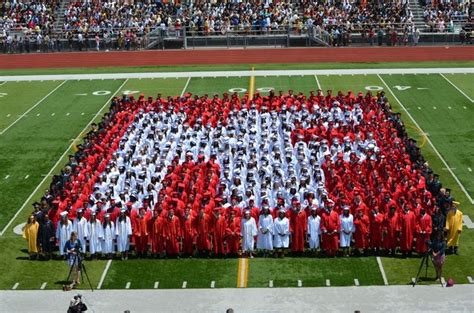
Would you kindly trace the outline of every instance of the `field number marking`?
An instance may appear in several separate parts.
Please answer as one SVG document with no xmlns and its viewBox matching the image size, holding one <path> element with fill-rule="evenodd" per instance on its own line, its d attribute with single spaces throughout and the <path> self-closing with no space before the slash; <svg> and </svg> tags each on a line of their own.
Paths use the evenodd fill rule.
<svg viewBox="0 0 474 313">
<path fill-rule="evenodd" d="M 111 91 L 107 90 L 101 90 L 97 91 L 94 91 L 92 94 L 96 96 L 103 96 L 111 94 Z"/>
<path fill-rule="evenodd" d="M 235 93 L 244 93 L 248 91 L 248 89 L 239 87 L 236 87 L 229 89 L 228 92 Z M 276 89 L 273 87 L 259 87 L 261 88 L 256 88 L 257 93 L 258 92 L 262 92 L 264 93 L 273 91 Z"/>
<path fill-rule="evenodd" d="M 400 91 L 402 91 L 407 90 L 411 88 L 411 86 L 403 86 L 397 85 L 392 87 L 394 87 L 394 88 Z"/>
<path fill-rule="evenodd" d="M 369 91 L 379 91 L 383 90 L 383 87 L 379 86 L 366 86 L 365 89 Z"/>
</svg>

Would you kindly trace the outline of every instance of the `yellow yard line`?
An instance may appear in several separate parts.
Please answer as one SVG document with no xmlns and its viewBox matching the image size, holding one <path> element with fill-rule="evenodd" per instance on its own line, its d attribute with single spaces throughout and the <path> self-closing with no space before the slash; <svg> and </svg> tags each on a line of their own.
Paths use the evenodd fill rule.
<svg viewBox="0 0 474 313">
<path fill-rule="evenodd" d="M 250 102 L 253 97 L 255 90 L 255 77 L 253 74 L 250 78 L 249 85 L 249 97 L 248 101 Z M 252 72 L 254 71 L 254 67 L 252 67 Z"/>
<path fill-rule="evenodd" d="M 240 258 L 239 257 L 238 264 L 237 281 L 237 287 L 240 288 L 241 286 L 241 280 L 242 274 L 241 276 L 242 269 L 242 265 L 243 261 L 242 260 L 244 259 Z"/>
<path fill-rule="evenodd" d="M 249 259 L 245 258 L 239 258 L 237 278 L 237 287 L 240 288 L 246 288 L 247 286 L 248 279 L 249 263 Z"/>
</svg>

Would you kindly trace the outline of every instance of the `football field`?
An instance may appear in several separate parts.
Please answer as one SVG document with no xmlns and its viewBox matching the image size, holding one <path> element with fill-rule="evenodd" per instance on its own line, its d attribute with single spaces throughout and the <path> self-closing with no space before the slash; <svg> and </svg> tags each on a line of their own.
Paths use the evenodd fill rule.
<svg viewBox="0 0 474 313">
<path fill-rule="evenodd" d="M 26 249 L 26 242 L 18 232 L 32 210 L 31 203 L 38 201 L 54 175 L 60 172 L 73 148 L 77 144 L 92 122 L 100 120 L 113 96 L 125 94 L 152 96 L 177 96 L 188 92 L 194 95 L 257 92 L 265 95 L 271 90 L 286 92 L 290 90 L 308 95 L 310 91 L 323 90 L 364 92 L 384 90 L 394 110 L 401 113 L 410 136 L 416 139 L 426 159 L 435 172 L 439 174 L 444 187 L 450 188 L 466 218 L 461 240 L 460 255 L 448 255 L 444 274 L 445 278 L 452 278 L 458 283 L 471 283 L 474 276 L 474 199 L 474 68 L 366 70 L 304 70 L 300 68 L 289 70 L 259 70 L 206 72 L 150 73 L 63 75 L 36 76 L 35 81 L 18 75 L 0 82 L 0 289 L 59 289 L 67 275 L 68 267 L 64 261 L 29 261 Z M 111 289 L 270 287 L 378 285 L 407 284 L 417 274 L 420 258 L 377 258 L 372 256 L 328 259 L 307 257 L 278 259 L 267 258 L 243 259 L 173 259 L 167 260 L 145 259 L 87 261 L 86 268 L 94 288 Z M 435 271 L 430 266 L 431 276 Z"/>
</svg>

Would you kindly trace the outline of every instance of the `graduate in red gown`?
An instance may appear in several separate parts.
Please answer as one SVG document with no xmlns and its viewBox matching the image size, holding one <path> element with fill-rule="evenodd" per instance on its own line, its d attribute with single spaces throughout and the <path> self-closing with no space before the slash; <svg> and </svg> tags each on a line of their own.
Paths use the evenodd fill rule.
<svg viewBox="0 0 474 313">
<path fill-rule="evenodd" d="M 432 231 L 432 220 L 430 215 L 426 213 L 425 208 L 421 207 L 420 214 L 417 219 L 416 232 L 416 252 L 419 254 L 423 254 L 427 252 L 428 248 L 427 241 L 430 240 L 431 235 Z"/>
<path fill-rule="evenodd" d="M 210 236 L 209 229 L 210 223 L 209 216 L 204 212 L 204 208 L 201 208 L 197 217 L 195 220 L 196 226 L 197 235 L 196 244 L 198 252 L 201 256 L 204 255 L 209 255 L 211 248 Z"/>
<path fill-rule="evenodd" d="M 294 207 L 290 214 L 290 227 L 292 239 L 291 246 L 291 251 L 294 253 L 300 253 L 304 252 L 304 248 L 307 228 L 307 217 L 305 211 L 301 209 L 301 203 L 298 201 L 294 202 Z"/>
<path fill-rule="evenodd" d="M 397 247 L 401 229 L 400 224 L 400 220 L 399 215 L 396 211 L 396 207 L 392 205 L 389 210 L 385 215 L 383 226 L 384 237 L 383 238 L 383 246 L 386 251 L 394 256 Z"/>
<path fill-rule="evenodd" d="M 224 241 L 227 224 L 225 218 L 221 213 L 221 208 L 215 207 L 212 218 L 213 219 L 212 226 L 210 232 L 212 237 L 212 241 L 213 253 L 216 256 L 222 256 L 227 253 L 225 248 Z"/>
<path fill-rule="evenodd" d="M 361 249 L 365 254 L 367 252 L 369 239 L 369 220 L 368 216 L 364 214 L 364 209 L 360 208 L 357 212 L 356 216 L 354 217 L 355 233 L 354 232 L 355 247 L 360 253 Z"/>
<path fill-rule="evenodd" d="M 384 214 L 380 213 L 377 206 L 373 208 L 373 209 L 371 214 L 369 218 L 370 224 L 370 243 L 369 245 L 375 255 L 378 255 L 382 246 L 383 224 L 384 218 Z"/>
<path fill-rule="evenodd" d="M 408 206 L 405 206 L 403 212 L 400 217 L 401 230 L 400 243 L 400 249 L 405 257 L 407 253 L 411 255 L 414 238 L 414 235 L 416 231 L 416 218 L 414 213 L 410 210 Z"/>
<path fill-rule="evenodd" d="M 241 231 L 240 227 L 241 223 L 241 218 L 238 218 L 235 210 L 229 210 L 229 216 L 227 221 L 226 236 L 227 252 L 232 256 L 237 256 L 239 252 L 240 246 Z"/>
<path fill-rule="evenodd" d="M 163 236 L 165 240 L 165 248 L 167 256 L 176 257 L 180 252 L 181 234 L 181 230 L 179 218 L 174 215 L 174 209 L 170 209 L 168 212 L 168 217 L 164 219 L 163 232 Z"/>
<path fill-rule="evenodd" d="M 326 212 L 323 213 L 322 218 L 322 224 L 321 229 L 323 234 L 322 239 L 322 244 L 323 248 L 328 256 L 333 257 L 335 256 L 338 250 L 339 246 L 339 237 L 340 223 L 339 214 L 333 209 L 333 205 L 334 204 L 330 203 L 327 208 Z"/>
<path fill-rule="evenodd" d="M 187 256 L 192 256 L 194 253 L 194 247 L 196 239 L 195 217 L 192 216 L 191 211 L 189 207 L 186 207 L 184 215 L 181 221 L 181 227 L 182 231 L 183 241 L 182 253 Z"/>
<path fill-rule="evenodd" d="M 132 228 L 135 245 L 135 249 L 138 257 L 146 256 L 148 248 L 148 241 L 149 237 L 148 226 L 148 221 L 151 215 L 148 211 L 147 213 L 145 208 L 140 208 L 139 213 L 134 215 L 132 219 Z"/>
<path fill-rule="evenodd" d="M 158 209 L 156 215 L 157 213 L 153 227 L 153 238 L 152 253 L 161 257 L 164 255 L 164 244 L 165 244 L 163 235 L 164 233 L 164 220 L 165 218 L 161 212 L 163 211 L 159 209 Z"/>
</svg>

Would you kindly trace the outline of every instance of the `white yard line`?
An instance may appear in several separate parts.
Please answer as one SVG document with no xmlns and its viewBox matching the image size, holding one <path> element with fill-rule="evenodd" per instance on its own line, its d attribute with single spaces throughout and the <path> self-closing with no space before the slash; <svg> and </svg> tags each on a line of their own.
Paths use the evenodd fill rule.
<svg viewBox="0 0 474 313">
<path fill-rule="evenodd" d="M 112 261 L 110 258 L 107 262 L 106 266 L 102 274 L 99 282 L 96 289 L 101 289 L 104 281 L 105 279 L 112 262 Z"/>
<path fill-rule="evenodd" d="M 2 86 L 8 82 L 4 81 L 0 83 L 0 86 Z"/>
<path fill-rule="evenodd" d="M 13 285 L 12 290 L 16 290 L 18 288 L 19 284 L 18 282 L 17 282 Z"/>
<path fill-rule="evenodd" d="M 188 77 L 188 79 L 182 91 L 180 96 L 183 97 L 183 95 L 184 95 L 187 88 L 191 79 L 191 77 Z"/>
<path fill-rule="evenodd" d="M 124 79 L 168 78 L 211 77 L 238 77 L 261 76 L 290 76 L 333 75 L 366 75 L 389 74 L 427 74 L 474 73 L 474 67 L 469 68 L 420 68 L 398 69 L 341 69 L 319 70 L 259 70 L 253 71 L 249 70 L 245 71 L 215 71 L 193 72 L 162 72 L 140 73 L 113 73 L 91 74 L 69 74 L 47 75 L 29 75 L 7 76 L 0 76 L 0 81 L 12 81 L 65 80 L 81 80 Z"/>
<path fill-rule="evenodd" d="M 21 115 L 14 121 L 8 126 L 0 132 L 0 135 L 2 135 L 9 129 L 13 126 L 25 116 L 40 104 L 52 94 L 57 90 L 64 84 L 68 81 L 65 80 L 55 88 L 40 100 Z"/>
<path fill-rule="evenodd" d="M 215 281 L 211 281 L 210 289 L 211 288 L 215 288 Z"/>
<path fill-rule="evenodd" d="M 273 280 L 270 280 L 269 283 L 269 288 L 273 288 Z"/>
<path fill-rule="evenodd" d="M 381 259 L 378 255 L 376 258 L 379 268 L 380 271 L 383 279 L 384 285 L 388 285 L 388 282 L 385 271 L 384 270 Z"/>
<path fill-rule="evenodd" d="M 43 282 L 40 288 L 42 290 L 44 290 L 46 288 L 47 284 L 47 282 Z"/>
<path fill-rule="evenodd" d="M 158 289 L 159 287 L 159 282 L 158 281 L 154 283 L 154 289 Z"/>
<path fill-rule="evenodd" d="M 462 217 L 464 226 L 468 228 L 469 229 L 474 229 L 474 224 L 473 222 L 468 215 L 464 214 L 463 215 Z"/>
<path fill-rule="evenodd" d="M 182 289 L 186 289 L 187 287 L 187 281 L 183 281 L 182 285 Z"/>
<path fill-rule="evenodd" d="M 326 286 L 329 287 L 331 286 L 330 280 L 329 279 L 326 279 L 325 283 L 326 281 Z"/>
<path fill-rule="evenodd" d="M 298 280 L 297 282 L 297 286 L 300 287 L 302 287 L 302 280 Z"/>
<path fill-rule="evenodd" d="M 474 201 L 460 181 L 451 169 L 446 161 L 439 152 L 430 139 L 430 138 L 427 137 L 426 139 L 431 146 L 433 150 L 441 161 L 442 161 L 445 167 L 450 173 L 453 177 L 459 186 L 471 203 L 472 204 L 474 204 Z M 397 97 L 395 94 L 382 77 L 378 74 L 377 75 L 378 77 L 402 108 L 406 112 L 408 116 L 414 124 L 420 131 L 424 132 L 423 130 L 416 121 L 411 114 L 407 111 L 405 107 Z"/>
<path fill-rule="evenodd" d="M 464 92 L 452 82 L 444 75 L 442 74 L 444 73 L 439 73 L 439 75 L 440 75 L 450 84 L 456 89 L 465 97 L 472 103 L 474 103 L 474 100 L 471 98 Z"/>
<path fill-rule="evenodd" d="M 87 130 L 90 125 L 102 112 L 110 103 L 115 94 L 119 92 L 121 88 L 125 85 L 128 80 L 127 78 L 105 103 L 100 109 L 86 125 L 82 131 L 78 135 L 71 143 L 46 175 L 43 179 L 33 191 L 23 204 L 17 211 L 0 233 L 0 236 L 3 236 L 6 231 L 24 208 L 39 189 L 43 184 L 46 181 L 56 168 L 62 161 L 62 160 L 74 145 L 75 140 L 79 139 L 82 133 Z"/>
<path fill-rule="evenodd" d="M 319 80 L 316 74 L 315 73 L 314 77 L 316 81 L 318 88 L 318 89 L 322 90 Z"/>
<path fill-rule="evenodd" d="M 130 289 L 131 283 L 132 282 L 127 282 L 125 288 L 126 289 Z"/>
<path fill-rule="evenodd" d="M 360 283 L 358 279 L 356 277 L 354 280 L 354 285 L 356 286 L 360 286 Z"/>
</svg>

